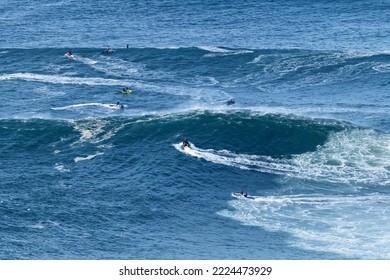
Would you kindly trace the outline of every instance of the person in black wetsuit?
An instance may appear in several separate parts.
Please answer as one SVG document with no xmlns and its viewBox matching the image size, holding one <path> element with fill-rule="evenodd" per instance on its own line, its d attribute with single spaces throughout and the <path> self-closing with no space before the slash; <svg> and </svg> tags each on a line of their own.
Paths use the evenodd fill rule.
<svg viewBox="0 0 390 280">
<path fill-rule="evenodd" d="M 235 104 L 235 103 L 234 99 L 229 99 L 231 100 L 227 101 L 227 105 L 230 106 Z"/>
<path fill-rule="evenodd" d="M 116 106 L 120 108 L 122 110 L 124 110 L 124 105 L 119 102 L 117 102 Z"/>
</svg>

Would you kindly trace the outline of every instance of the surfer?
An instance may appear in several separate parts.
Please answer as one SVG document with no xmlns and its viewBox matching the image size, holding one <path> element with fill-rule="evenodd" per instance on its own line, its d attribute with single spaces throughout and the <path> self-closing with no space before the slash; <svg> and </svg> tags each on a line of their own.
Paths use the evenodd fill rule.
<svg viewBox="0 0 390 280">
<path fill-rule="evenodd" d="M 122 110 L 124 110 L 124 105 L 119 102 L 117 102 L 116 106 L 120 108 Z"/>
<path fill-rule="evenodd" d="M 190 145 L 186 137 L 183 142 L 183 147 L 190 147 Z"/>
<path fill-rule="evenodd" d="M 248 193 L 243 191 L 243 188 L 241 191 L 241 195 L 245 197 L 249 196 L 248 195 Z"/>
</svg>

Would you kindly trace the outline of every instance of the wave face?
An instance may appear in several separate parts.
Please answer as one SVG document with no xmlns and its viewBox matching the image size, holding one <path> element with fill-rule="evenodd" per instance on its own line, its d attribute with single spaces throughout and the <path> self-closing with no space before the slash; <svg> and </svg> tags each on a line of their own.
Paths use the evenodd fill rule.
<svg viewBox="0 0 390 280">
<path fill-rule="evenodd" d="M 256 244 L 255 237 L 263 231 L 272 233 L 272 240 L 281 234 L 289 236 L 285 245 L 290 249 L 284 255 L 274 254 L 272 249 L 263 249 L 269 258 L 314 258 L 331 258 L 386 259 L 388 250 L 377 250 L 384 242 L 389 206 L 390 135 L 373 130 L 361 128 L 334 121 L 291 117 L 273 114 L 258 115 L 257 113 L 196 111 L 178 114 L 58 120 L 46 119 L 7 119 L 0 122 L 1 147 L 2 209 L 6 214 L 2 227 L 2 238 L 10 249 L 21 242 L 44 249 L 57 245 L 59 241 L 48 236 L 72 236 L 55 252 L 42 254 L 30 249 L 17 254 L 21 258 L 55 258 L 88 257 L 68 249 L 73 245 L 82 250 L 86 242 L 93 247 L 90 257 L 127 257 L 136 252 L 140 258 L 150 258 L 160 250 L 164 252 L 162 258 L 174 257 L 186 250 L 187 242 L 195 242 L 200 249 L 195 255 L 191 249 L 185 255 L 200 258 L 210 257 L 207 247 L 218 244 L 217 237 L 223 235 L 224 218 L 240 222 L 228 236 L 235 239 L 235 231 L 253 236 L 242 244 L 248 248 Z M 255 196 L 254 200 L 234 200 L 229 194 L 243 187 Z M 150 252 L 140 252 L 144 246 L 155 244 L 156 240 L 173 243 L 175 249 L 156 248 Z M 147 241 L 119 254 L 123 244 L 131 241 L 134 237 L 149 236 Z M 183 151 L 180 141 L 190 134 L 191 149 Z M 171 241 L 172 229 L 187 238 Z M 240 247 L 229 253 L 238 258 L 244 256 Z M 201 234 L 195 236 L 188 233 L 196 224 Z M 98 245 L 100 238 L 114 238 L 104 245 Z M 12 258 L 14 253 L 5 250 L 2 258 Z M 197 239 L 207 237 L 207 242 L 200 247 Z M 217 226 L 200 225 L 204 220 Z M 107 256 L 106 246 L 110 246 L 112 252 Z M 252 258 L 261 258 L 253 252 Z"/>
<path fill-rule="evenodd" d="M 387 38 L 389 34 L 386 2 L 360 1 L 354 4 L 319 1 L 310 5 L 301 1 L 238 3 L 230 1 L 148 1 L 148 5 L 131 1 L 94 2 L 84 1 L 77 6 L 71 1 L 24 2 L 25 8 L 20 10 L 12 1 L 4 1 L 0 14 L 2 33 L 0 44 L 0 237 L 2 244 L 0 259 L 389 259 L 390 245 L 390 114 L 389 84 L 390 61 Z M 236 199 L 231 194 L 243 190 L 249 192 L 253 199 Z M 114 47 L 114 54 L 101 53 L 107 45 Z M 181 142 L 187 137 L 191 148 L 183 150 Z M 133 92 L 124 94 L 120 91 L 128 86 Z M 64 56 L 69 47 L 75 56 Z"/>
<path fill-rule="evenodd" d="M 236 104 L 229 109 L 246 110 L 263 113 L 290 114 L 307 117 L 334 119 L 389 132 L 389 123 L 388 74 L 390 70 L 390 55 L 386 52 L 351 52 L 287 50 L 236 49 L 208 47 L 193 48 L 155 49 L 150 48 L 117 50 L 114 56 L 103 56 L 98 49 L 74 49 L 75 57 L 65 58 L 63 49 L 37 49 L 23 50 L 11 49 L 3 51 L 0 55 L 0 62 L 5 66 L 0 71 L 0 89 L 2 93 L 3 105 L 8 109 L 0 111 L 0 118 L 31 118 L 36 117 L 54 119 L 96 117 L 111 117 L 113 113 L 109 105 L 117 101 L 134 103 L 121 114 L 128 116 L 138 116 L 147 114 L 181 112 L 192 110 L 228 110 L 226 104 L 229 99 L 236 99 Z M 117 94 L 122 87 L 130 87 L 139 94 L 129 96 Z"/>
</svg>

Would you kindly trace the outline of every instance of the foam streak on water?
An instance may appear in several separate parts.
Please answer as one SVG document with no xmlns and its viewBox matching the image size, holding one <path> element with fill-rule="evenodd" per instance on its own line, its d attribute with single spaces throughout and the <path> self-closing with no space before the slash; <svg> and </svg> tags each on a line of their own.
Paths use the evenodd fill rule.
<svg viewBox="0 0 390 280">
<path fill-rule="evenodd" d="M 291 245 L 315 251 L 329 251 L 355 258 L 372 259 L 388 259 L 390 246 L 389 223 L 389 197 L 377 193 L 365 196 L 325 196 L 309 195 L 258 196 L 253 200 L 248 199 L 231 201 L 230 205 L 235 210 L 223 210 L 217 214 L 235 219 L 246 225 L 263 227 L 271 231 L 281 231 L 290 233 L 296 238 L 291 241 Z M 378 252 L 377 247 L 387 248 Z"/>
<path fill-rule="evenodd" d="M 225 150 L 201 149 L 192 144 L 192 148 L 184 151 L 181 147 L 181 143 L 173 145 L 176 149 L 189 155 L 219 164 L 236 167 L 241 169 L 274 174 L 310 180 L 339 183 L 377 184 L 386 186 L 390 185 L 390 137 L 386 134 L 379 134 L 373 131 L 361 130 L 348 130 L 332 134 L 327 142 L 323 146 L 318 145 L 316 151 L 292 156 L 292 158 L 281 159 L 268 156 L 263 156 L 243 154 L 237 154 L 233 152 Z"/>
</svg>

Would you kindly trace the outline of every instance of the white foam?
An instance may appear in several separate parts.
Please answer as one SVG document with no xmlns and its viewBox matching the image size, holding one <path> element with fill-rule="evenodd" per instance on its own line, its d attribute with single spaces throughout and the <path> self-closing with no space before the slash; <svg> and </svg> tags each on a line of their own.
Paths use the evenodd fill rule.
<svg viewBox="0 0 390 280">
<path fill-rule="evenodd" d="M 102 155 L 105 153 L 101 152 L 97 152 L 97 153 L 83 157 L 78 157 L 74 158 L 74 160 L 76 163 L 82 161 L 90 160 L 100 155 Z"/>
<path fill-rule="evenodd" d="M 101 145 L 101 142 L 111 139 L 117 132 L 123 128 L 127 124 L 123 124 L 116 126 L 112 126 L 112 124 L 109 120 L 103 119 L 89 119 L 80 121 L 72 120 L 66 120 L 73 125 L 75 130 L 77 130 L 80 134 L 80 139 L 71 145 L 77 145 L 81 143 L 87 142 L 93 144 L 97 144 Z"/>
<path fill-rule="evenodd" d="M 199 46 L 198 48 L 209 52 L 220 53 L 227 53 L 231 52 L 230 50 L 219 47 L 211 46 Z"/>
<path fill-rule="evenodd" d="M 386 73 L 390 72 L 390 63 L 383 63 L 385 64 L 381 64 L 373 66 L 373 70 L 374 70 L 381 73 Z"/>
<path fill-rule="evenodd" d="M 256 64 L 260 62 L 265 56 L 266 55 L 258 55 L 257 57 L 253 59 L 250 63 Z"/>
<path fill-rule="evenodd" d="M 105 125 L 107 125 L 107 121 L 103 120 L 89 120 L 85 122 L 77 122 L 72 120 L 68 120 L 74 125 L 74 127 L 80 134 L 80 140 L 77 142 L 83 142 L 91 140 L 97 138 L 99 134 L 103 133 Z"/>
<path fill-rule="evenodd" d="M 289 238 L 290 245 L 302 249 L 336 253 L 348 257 L 370 259 L 388 259 L 390 255 L 390 196 L 374 193 L 360 196 L 350 195 L 329 196 L 321 195 L 289 195 L 257 197 L 253 200 L 231 200 L 230 205 L 235 210 L 221 210 L 218 214 L 241 222 L 246 225 L 258 226 L 270 231 L 283 231 L 289 233 L 293 238 Z"/>
<path fill-rule="evenodd" d="M 237 154 L 233 152 L 226 150 L 202 149 L 197 147 L 191 142 L 191 149 L 184 151 L 181 147 L 181 143 L 172 145 L 179 151 L 184 152 L 192 156 L 206 160 L 214 163 L 226 165 L 236 167 L 245 170 L 254 170 L 262 172 L 272 173 L 284 175 L 299 172 L 292 166 L 290 166 L 290 162 L 287 160 L 279 159 L 275 159 L 268 156 L 260 156 L 244 154 Z"/>
<path fill-rule="evenodd" d="M 117 58 L 102 56 L 100 60 L 96 60 L 87 57 L 77 56 L 74 59 L 100 72 L 102 72 L 108 75 L 119 77 L 131 77 L 135 74 L 140 73 L 144 68 L 143 66 L 135 64 L 135 63 L 127 61 Z"/>
<path fill-rule="evenodd" d="M 54 167 L 56 170 L 63 173 L 64 172 L 70 172 L 70 170 L 65 167 L 62 163 L 56 163 Z"/>
<path fill-rule="evenodd" d="M 44 226 L 41 222 L 33 225 L 30 225 L 29 228 L 35 229 L 39 229 L 40 230 L 45 228 L 45 224 Z"/>
<path fill-rule="evenodd" d="M 129 85 L 148 91 L 155 92 L 159 94 L 165 94 L 181 96 L 190 96 L 194 99 L 199 100 L 204 100 L 207 102 L 222 98 L 220 97 L 227 94 L 221 90 L 215 91 L 205 87 L 199 88 L 190 88 L 187 86 L 160 86 L 152 83 L 140 82 L 128 79 L 113 79 L 94 77 L 81 77 L 61 75 L 38 74 L 34 73 L 14 73 L 12 74 L 4 74 L 0 75 L 0 81 L 9 80 L 22 80 L 26 81 L 56 84 L 88 85 L 89 86 L 112 86 L 121 87 Z M 216 81 L 210 80 L 211 84 Z"/>
<path fill-rule="evenodd" d="M 317 180 L 334 182 L 375 183 L 381 185 L 386 185 L 390 184 L 390 135 L 369 130 L 347 130 L 331 134 L 328 141 L 323 146 L 317 147 L 316 151 L 295 156 L 292 162 L 298 169 L 305 172 L 300 172 L 300 177 L 307 179 L 315 178 Z"/>
<path fill-rule="evenodd" d="M 74 59 L 74 60 L 84 63 L 84 64 L 92 66 L 98 63 L 98 61 L 87 57 L 85 57 L 78 55 L 76 56 L 75 54 Z"/>
<path fill-rule="evenodd" d="M 105 86 L 109 85 L 114 86 L 123 86 L 123 84 L 126 84 L 126 81 L 113 79 L 97 78 L 89 78 L 73 77 L 58 75 L 39 74 L 33 73 L 15 73 L 11 74 L 6 74 L 0 75 L 0 81 L 7 80 L 23 80 L 28 81 L 49 83 L 56 84 L 76 84 L 80 85 L 101 86 Z"/>
<path fill-rule="evenodd" d="M 225 150 L 204 149 L 198 148 L 193 144 L 191 149 L 185 152 L 189 155 L 209 161 L 217 164 L 221 164 L 238 168 L 245 170 L 249 170 L 316 181 L 338 183 L 343 183 L 376 184 L 385 186 L 390 184 L 390 135 L 386 134 L 382 134 L 371 130 L 362 130 L 352 129 L 331 134 L 328 141 L 322 146 L 318 146 L 315 152 L 309 152 L 299 155 L 293 155 L 292 158 L 274 158 L 267 156 L 240 154 Z M 180 143 L 173 146 L 179 151 L 183 152 Z"/>
<path fill-rule="evenodd" d="M 222 56 L 231 55 L 237 55 L 249 53 L 253 53 L 253 51 L 249 50 L 241 50 L 227 49 L 219 47 L 211 46 L 199 46 L 198 48 L 206 51 L 211 53 L 205 55 L 206 57 L 210 57 L 224 55 Z"/>
<path fill-rule="evenodd" d="M 95 103 L 88 103 L 74 104 L 66 106 L 58 107 L 53 107 L 50 109 L 55 110 L 67 110 L 77 108 L 94 106 L 97 107 L 101 107 L 111 109 L 118 110 L 122 109 L 117 104 L 103 103 L 99 103 L 93 102 Z"/>
</svg>

